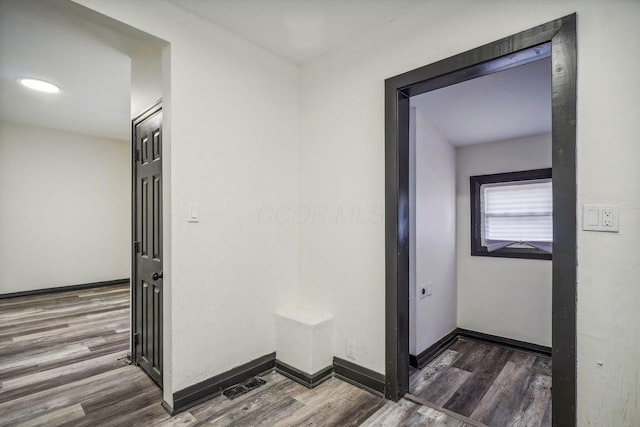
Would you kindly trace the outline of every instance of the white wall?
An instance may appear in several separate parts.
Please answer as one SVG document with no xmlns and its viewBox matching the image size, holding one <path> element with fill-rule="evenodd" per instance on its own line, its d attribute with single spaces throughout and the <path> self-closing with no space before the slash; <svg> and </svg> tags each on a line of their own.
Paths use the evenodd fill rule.
<svg viewBox="0 0 640 427">
<path fill-rule="evenodd" d="M 551 134 L 544 134 L 535 136 L 458 148 L 457 152 L 457 266 L 458 288 L 458 327 L 551 347 L 551 302 L 552 262 L 547 260 L 481 257 L 470 255 L 470 176 L 538 169 L 551 167 Z"/>
<path fill-rule="evenodd" d="M 164 342 L 172 341 L 165 353 L 164 399 L 172 405 L 172 393 L 261 356 L 275 351 L 275 312 L 278 307 L 290 304 L 296 293 L 297 269 L 297 227 L 294 221 L 277 221 L 272 214 L 279 206 L 295 207 L 297 203 L 298 80 L 296 67 L 217 27 L 205 22 L 167 2 L 118 2 L 107 0 L 77 0 L 82 4 L 166 41 L 171 45 L 163 51 L 163 89 L 164 133 L 163 182 L 170 191 L 170 207 L 164 210 L 164 221 L 170 228 L 170 246 L 165 248 L 165 302 L 165 312 L 172 318 Z M 200 223 L 187 223 L 189 203 L 199 204 Z"/>
<path fill-rule="evenodd" d="M 621 232 L 617 234 L 578 232 L 578 425 L 640 425 L 639 353 L 640 313 L 635 306 L 640 297 L 637 237 L 640 233 L 640 168 L 636 168 L 640 150 L 636 76 L 640 57 L 629 53 L 640 50 L 639 3 L 631 0 L 546 0 L 538 2 L 486 0 L 433 1 L 417 11 L 299 67 L 299 93 L 295 68 L 165 3 L 117 2 L 102 0 L 76 0 L 99 11 L 171 42 L 171 74 L 172 214 L 172 316 L 174 391 L 264 353 L 273 346 L 273 309 L 281 295 L 295 294 L 297 277 L 302 297 L 335 316 L 334 354 L 345 358 L 347 337 L 363 347 L 356 363 L 384 373 L 384 208 L 384 79 L 488 43 L 567 14 L 578 12 L 578 203 L 616 202 L 621 205 Z M 295 224 L 257 224 L 255 211 L 266 204 L 311 207 L 322 212 L 360 212 L 336 221 L 300 221 L 298 247 Z M 204 218 L 198 226 L 186 225 L 186 202 L 200 199 Z M 300 118 L 294 106 L 299 100 Z"/>
<path fill-rule="evenodd" d="M 618 202 L 621 207 L 621 233 L 614 234 L 578 232 L 578 425 L 640 425 L 640 365 L 640 313 L 635 306 L 640 299 L 640 263 L 637 238 L 640 234 L 640 168 L 636 167 L 640 152 L 637 136 L 640 132 L 637 75 L 640 56 L 632 54 L 640 49 L 640 3 L 633 1 L 516 1 L 510 2 L 461 0 L 428 2 L 426 6 L 344 46 L 300 66 L 300 204 L 333 208 L 358 204 L 365 213 L 384 205 L 384 79 L 465 51 L 571 13 L 578 13 L 578 203 Z M 368 218 L 356 224 L 300 224 L 300 287 L 306 299 L 335 314 L 335 355 L 345 358 L 347 339 L 355 340 L 368 349 L 355 362 L 384 374 L 384 286 L 385 276 L 384 221 Z"/>
<path fill-rule="evenodd" d="M 410 273 L 415 275 L 415 284 L 410 291 L 410 307 L 414 307 L 414 316 L 410 324 L 410 354 L 417 355 L 453 330 L 457 327 L 456 241 L 456 150 L 438 131 L 424 111 L 417 107 L 415 117 L 416 128 L 415 147 L 415 194 L 410 196 L 415 196 L 415 228 L 411 235 L 415 235 L 415 268 Z M 432 294 L 421 298 L 417 287 L 425 286 L 430 281 Z"/>
<path fill-rule="evenodd" d="M 4 122 L 0 122 L 0 294 L 118 279 L 129 278 L 130 202 L 129 143 L 125 141 L 118 141 Z"/>
<path fill-rule="evenodd" d="M 135 118 L 145 110 L 162 98 L 162 50 L 157 46 L 146 44 L 141 44 L 131 57 L 131 117 Z"/>
</svg>

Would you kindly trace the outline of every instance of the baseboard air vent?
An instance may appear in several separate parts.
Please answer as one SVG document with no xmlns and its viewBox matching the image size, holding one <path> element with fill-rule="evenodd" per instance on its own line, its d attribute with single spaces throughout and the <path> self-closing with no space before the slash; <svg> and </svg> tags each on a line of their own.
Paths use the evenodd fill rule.
<svg viewBox="0 0 640 427">
<path fill-rule="evenodd" d="M 242 384 L 238 384 L 231 387 L 223 391 L 223 395 L 227 397 L 228 399 L 233 400 L 238 397 L 245 394 L 254 389 L 267 383 L 262 379 L 257 377 L 253 377 Z"/>
</svg>

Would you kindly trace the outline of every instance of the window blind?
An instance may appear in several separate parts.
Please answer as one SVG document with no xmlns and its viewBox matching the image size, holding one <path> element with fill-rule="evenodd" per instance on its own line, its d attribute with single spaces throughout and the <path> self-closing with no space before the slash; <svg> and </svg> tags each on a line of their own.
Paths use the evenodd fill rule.
<svg viewBox="0 0 640 427">
<path fill-rule="evenodd" d="M 552 205 L 552 183 L 551 179 L 490 184 L 484 184 L 481 189 L 482 235 L 482 245 L 492 241 L 527 242 L 552 242 L 553 238 Z"/>
</svg>

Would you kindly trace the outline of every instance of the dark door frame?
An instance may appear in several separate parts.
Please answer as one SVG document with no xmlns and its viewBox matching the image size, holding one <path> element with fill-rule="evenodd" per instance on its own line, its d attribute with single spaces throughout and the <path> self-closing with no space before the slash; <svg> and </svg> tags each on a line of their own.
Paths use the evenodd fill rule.
<svg viewBox="0 0 640 427">
<path fill-rule="evenodd" d="M 385 80 L 385 223 L 386 271 L 385 300 L 386 361 L 385 392 L 387 398 L 397 402 L 408 390 L 409 340 L 409 98 L 425 92 L 496 72 L 539 59 L 550 54 L 552 59 L 552 160 L 554 213 L 553 218 L 552 317 L 552 417 L 554 426 L 571 426 L 576 424 L 576 146 L 576 88 L 577 68 L 576 15 L 572 14 L 480 47 Z"/>
<path fill-rule="evenodd" d="M 162 108 L 162 99 L 161 98 L 133 119 L 131 125 L 131 218 L 131 271 L 130 294 L 130 356 L 133 364 L 138 365 L 135 332 L 137 330 L 136 317 L 137 299 L 135 290 L 137 255 L 137 214 L 137 171 L 136 126 L 163 109 Z M 161 388 L 163 384 L 158 384 Z"/>
</svg>

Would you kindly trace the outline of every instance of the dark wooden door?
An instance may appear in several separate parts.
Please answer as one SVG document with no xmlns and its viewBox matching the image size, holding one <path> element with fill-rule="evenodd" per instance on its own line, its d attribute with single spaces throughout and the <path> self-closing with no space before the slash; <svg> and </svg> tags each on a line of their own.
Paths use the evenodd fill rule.
<svg viewBox="0 0 640 427">
<path fill-rule="evenodd" d="M 163 346 L 162 341 L 163 323 L 162 304 L 163 297 L 162 226 L 162 111 L 160 105 L 156 105 L 133 121 L 134 157 L 134 180 L 133 191 L 134 207 L 134 280 L 132 305 L 134 360 L 156 383 L 162 387 Z"/>
</svg>

